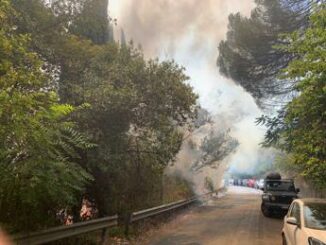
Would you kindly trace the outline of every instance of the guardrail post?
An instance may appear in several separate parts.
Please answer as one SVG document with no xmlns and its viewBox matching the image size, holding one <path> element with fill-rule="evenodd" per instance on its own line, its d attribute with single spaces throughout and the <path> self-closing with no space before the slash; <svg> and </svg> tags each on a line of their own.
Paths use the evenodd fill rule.
<svg viewBox="0 0 326 245">
<path fill-rule="evenodd" d="M 108 237 L 108 228 L 106 228 L 102 229 L 100 244 L 101 245 L 105 245 L 107 243 Z"/>
<path fill-rule="evenodd" d="M 129 213 L 125 213 L 124 218 L 124 233 L 125 237 L 127 237 L 128 239 L 129 233 L 129 227 L 131 222 L 132 214 L 133 213 L 127 212 Z"/>
</svg>

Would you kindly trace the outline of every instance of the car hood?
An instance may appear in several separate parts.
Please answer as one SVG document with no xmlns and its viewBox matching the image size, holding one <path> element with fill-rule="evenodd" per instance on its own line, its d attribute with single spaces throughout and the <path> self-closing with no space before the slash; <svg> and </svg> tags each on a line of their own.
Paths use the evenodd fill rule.
<svg viewBox="0 0 326 245">
<path fill-rule="evenodd" d="M 326 243 L 326 230 L 321 230 L 313 229 L 305 228 L 306 232 L 306 235 L 307 233 L 308 237 L 312 237 L 321 241 L 325 243 Z"/>
</svg>

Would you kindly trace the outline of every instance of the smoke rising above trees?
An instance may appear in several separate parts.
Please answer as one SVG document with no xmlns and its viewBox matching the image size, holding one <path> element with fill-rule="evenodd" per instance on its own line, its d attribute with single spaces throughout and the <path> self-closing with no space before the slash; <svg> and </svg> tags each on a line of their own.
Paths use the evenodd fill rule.
<svg viewBox="0 0 326 245">
<path fill-rule="evenodd" d="M 241 88 L 234 85 L 232 81 L 221 77 L 218 73 L 215 66 L 216 54 L 216 44 L 225 37 L 229 13 L 241 11 L 243 15 L 248 15 L 254 6 L 253 1 L 176 1 L 149 1 L 145 0 L 135 1 L 125 0 L 121 1 L 110 1 L 110 13 L 119 20 L 117 28 L 119 34 L 119 28 L 123 28 L 127 39 L 132 39 L 134 43 L 139 43 L 143 46 L 144 54 L 149 57 L 157 56 L 161 59 L 172 58 L 186 67 L 185 72 L 191 77 L 190 82 L 198 93 L 201 106 L 209 110 L 211 119 L 214 124 L 214 132 L 225 132 L 229 127 L 231 137 L 240 139 L 236 152 L 222 161 L 221 168 L 203 168 L 199 171 L 209 174 L 214 172 L 213 180 L 218 186 L 227 165 L 232 163 L 239 164 L 245 168 L 257 161 L 258 144 L 262 139 L 263 133 L 259 130 L 254 129 L 249 125 L 249 121 L 253 122 L 258 115 L 258 109 L 250 97 Z M 186 155 L 198 158 L 188 151 L 187 143 L 183 143 L 181 152 L 176 159 L 173 168 L 182 170 L 186 176 L 198 185 L 202 187 L 205 178 L 202 174 L 191 170 L 190 163 L 197 162 Z M 249 129 L 252 133 L 252 137 L 247 140 L 246 135 Z M 211 133 L 208 129 L 206 136 Z M 191 171 L 193 178 L 189 176 Z M 242 120 L 247 122 L 241 124 Z M 238 157 L 238 161 L 233 159 Z"/>
<path fill-rule="evenodd" d="M 181 0 L 177 1 L 167 0 L 160 0 L 156 1 L 146 0 L 142 0 L 134 1 L 130 0 L 116 1 L 114 0 L 110 2 L 110 8 L 113 16 L 117 18 L 119 26 L 124 29 L 128 39 L 132 39 L 136 43 L 140 43 L 144 48 L 145 55 L 151 57 L 160 55 L 161 53 L 173 56 L 180 43 L 184 40 L 185 36 L 193 38 L 191 46 L 193 51 L 197 48 L 202 49 L 202 40 L 209 40 L 213 42 L 217 39 L 221 39 L 225 36 L 228 13 L 232 11 L 240 11 L 246 14 L 254 7 L 253 1 L 249 0 L 242 1 L 232 0 L 227 1 L 205 0 L 200 1 L 192 0 Z M 213 52 L 211 55 L 216 56 Z"/>
</svg>

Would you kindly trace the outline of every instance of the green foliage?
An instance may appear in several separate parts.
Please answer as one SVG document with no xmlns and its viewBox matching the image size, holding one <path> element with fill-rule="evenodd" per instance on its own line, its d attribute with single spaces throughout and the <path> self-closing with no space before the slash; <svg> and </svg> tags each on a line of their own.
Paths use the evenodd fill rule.
<svg viewBox="0 0 326 245">
<path fill-rule="evenodd" d="M 195 194 L 193 190 L 193 184 L 182 176 L 176 173 L 172 175 L 164 175 L 163 178 L 163 194 L 162 192 L 163 198 L 163 203 L 169 203 L 184 199 L 186 199 L 194 196 Z"/>
<path fill-rule="evenodd" d="M 295 90 L 297 94 L 293 100 L 285 106 L 279 114 L 274 118 L 262 117 L 258 121 L 266 124 L 269 129 L 266 135 L 265 145 L 275 145 L 286 151 L 291 153 L 292 162 L 298 166 L 304 176 L 319 187 L 325 187 L 326 165 L 326 155 L 325 140 L 326 136 L 325 127 L 326 90 L 325 86 L 326 54 L 326 14 L 325 5 L 319 5 L 319 11 L 312 15 L 309 28 L 303 33 L 295 32 L 287 36 L 290 41 L 289 45 L 279 47 L 282 49 L 299 57 L 290 62 L 289 66 L 282 71 L 282 78 L 288 79 L 296 81 Z"/>
<path fill-rule="evenodd" d="M 303 171 L 302 166 L 296 164 L 294 156 L 291 154 L 281 153 L 277 155 L 275 161 L 275 167 L 281 172 L 286 174 L 287 176 L 294 177 L 299 173 Z"/>
<path fill-rule="evenodd" d="M 33 193 L 44 193 L 41 199 L 34 200 L 38 205 L 41 200 L 45 207 L 26 205 L 25 200 L 34 195 L 30 190 L 20 201 L 25 204 L 19 207 L 25 215 L 20 217 L 27 222 L 35 222 L 32 228 L 53 222 L 48 220 L 58 208 L 70 206 L 77 221 L 80 207 L 75 201 L 82 196 L 81 191 L 83 186 L 90 177 L 87 173 L 91 174 L 94 181 L 88 182 L 83 194 L 95 200 L 101 216 L 139 209 L 159 204 L 163 201 L 163 169 L 173 161 L 182 143 L 182 134 L 179 129 L 194 119 L 196 96 L 187 82 L 188 78 L 184 73 L 184 69 L 172 61 L 145 60 L 140 50 L 135 49 L 132 45 L 114 43 L 110 25 L 112 20 L 108 18 L 106 8 L 107 0 L 54 0 L 46 6 L 42 0 L 13 0 L 12 4 L 18 14 L 13 20 L 15 27 L 14 34 L 22 38 L 28 37 L 24 49 L 28 55 L 33 55 L 38 64 L 33 66 L 38 73 L 28 83 L 35 89 L 32 100 L 33 104 L 21 103 L 22 121 L 9 126 L 26 136 L 23 149 L 31 148 L 38 158 L 22 159 L 22 167 L 32 162 L 36 173 L 43 174 L 41 184 L 33 186 Z M 30 90 L 26 89 L 19 94 L 19 98 L 29 95 Z M 46 164 L 42 164 L 48 153 L 51 157 Z M 30 65 L 23 64 L 20 69 L 30 69 Z M 15 229 L 21 220 L 15 216 Z M 52 197 L 44 200 L 48 192 L 53 193 Z M 23 76 L 32 76 L 32 72 L 28 70 Z M 70 175 L 70 180 L 68 187 L 66 179 Z M 3 189 L 4 196 L 10 189 Z M 14 169 L 9 169 L 8 173 L 14 173 Z M 83 131 L 83 136 L 76 130 Z M 31 218 L 23 219 L 28 214 Z M 36 120 L 31 123 L 25 120 Z M 88 137 L 94 144 L 88 142 Z M 18 200 L 16 196 L 11 200 Z M 29 175 L 35 171 L 30 170 Z"/>
<path fill-rule="evenodd" d="M 64 50 L 71 50 L 71 52 L 62 52 L 65 58 L 61 64 L 62 72 L 59 84 L 59 89 L 62 100 L 75 105 L 86 102 L 92 107 L 74 118 L 93 141 L 99 146 L 82 159 L 82 164 L 92 172 L 95 178 L 93 185 L 89 186 L 88 193 L 96 199 L 102 216 L 122 210 L 144 208 L 144 200 L 157 200 L 150 195 L 160 192 L 161 183 L 156 183 L 156 179 L 160 179 L 165 166 L 172 161 L 179 150 L 182 142 L 182 136 L 176 128 L 185 124 L 194 117 L 193 106 L 197 98 L 190 86 L 185 83 L 188 78 L 183 74 L 183 69 L 173 62 L 160 62 L 156 60 L 145 61 L 140 51 L 135 49 L 131 46 L 120 47 L 115 43 L 99 46 L 73 37 L 72 41 L 66 43 L 67 47 L 60 47 Z M 149 202 L 146 206 L 150 206 Z"/>
<path fill-rule="evenodd" d="M 7 228 L 17 230 L 30 230 L 39 228 L 53 223 L 55 219 L 55 214 L 58 209 L 75 203 L 86 182 L 91 179 L 90 175 L 72 160 L 78 157 L 76 149 L 90 147 L 86 139 L 73 129 L 74 124 L 65 117 L 75 110 L 73 106 L 58 104 L 57 94 L 48 85 L 49 78 L 41 71 L 42 62 L 35 53 L 28 51 L 29 36 L 17 34 L 12 21 L 17 15 L 11 7 L 9 1 L 1 1 L 0 6 L 0 98 L 0 209 L 1 221 Z M 67 134 L 68 130 L 72 135 Z"/>
</svg>

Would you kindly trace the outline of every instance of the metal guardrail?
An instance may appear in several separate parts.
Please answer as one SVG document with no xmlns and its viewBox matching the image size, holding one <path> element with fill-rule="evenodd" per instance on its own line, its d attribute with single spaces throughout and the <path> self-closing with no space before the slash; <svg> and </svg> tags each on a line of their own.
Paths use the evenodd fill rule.
<svg viewBox="0 0 326 245">
<path fill-rule="evenodd" d="M 107 229 L 118 225 L 118 216 L 116 215 L 114 216 L 106 217 L 84 222 L 77 223 L 70 225 L 57 227 L 46 230 L 39 232 L 30 233 L 26 234 L 20 234 L 13 237 L 16 244 L 21 245 L 37 245 L 60 240 L 66 238 L 87 233 L 94 231 L 101 230 L 103 231 L 102 236 L 105 236 Z M 194 197 L 189 199 L 182 200 L 175 202 L 148 209 L 135 212 L 132 213 L 130 219 L 130 223 L 136 222 L 151 217 L 183 207 L 187 206 L 197 201 L 202 197 L 206 195 L 212 194 L 212 192 L 203 195 Z M 104 243 L 104 237 L 102 237 L 102 243 Z"/>
<path fill-rule="evenodd" d="M 171 203 L 143 210 L 137 212 L 133 212 L 131 218 L 130 223 L 135 222 L 143 219 L 148 218 L 170 211 L 189 205 L 197 201 L 201 198 L 217 192 L 220 191 L 219 189 L 218 191 L 206 193 L 202 195 L 198 195 L 189 199 L 186 199 Z"/>
<path fill-rule="evenodd" d="M 178 208 L 183 207 L 192 203 L 195 201 L 197 201 L 197 197 L 196 199 L 192 198 L 192 199 L 183 200 L 172 203 L 167 204 L 152 208 L 136 212 L 133 213 L 131 217 L 131 222 L 135 222 L 143 219 L 151 217 L 170 211 L 174 210 Z"/>
<path fill-rule="evenodd" d="M 116 215 L 114 216 L 106 217 L 83 222 L 77 223 L 70 225 L 57 227 L 46 230 L 39 232 L 18 235 L 14 236 L 14 240 L 16 244 L 23 245 L 37 245 L 59 240 L 65 238 L 87 233 L 90 232 L 117 226 L 118 222 L 118 216 Z"/>
</svg>

